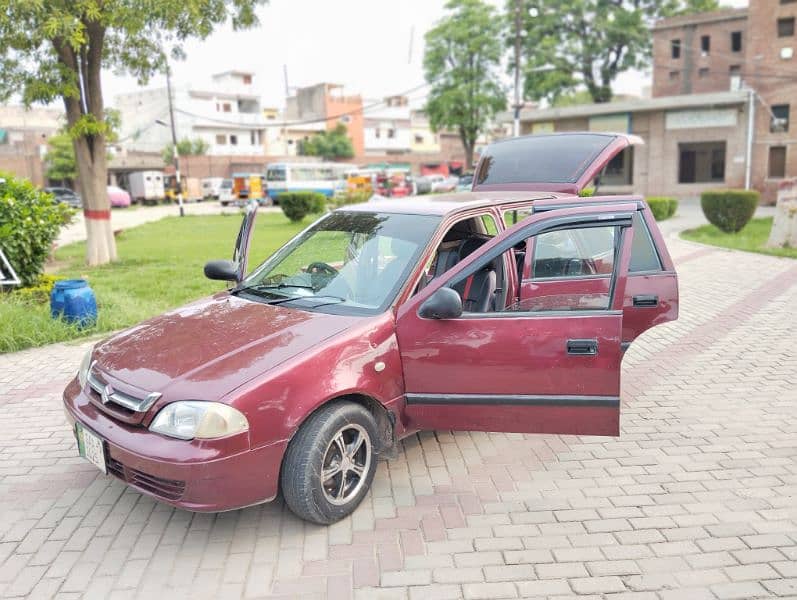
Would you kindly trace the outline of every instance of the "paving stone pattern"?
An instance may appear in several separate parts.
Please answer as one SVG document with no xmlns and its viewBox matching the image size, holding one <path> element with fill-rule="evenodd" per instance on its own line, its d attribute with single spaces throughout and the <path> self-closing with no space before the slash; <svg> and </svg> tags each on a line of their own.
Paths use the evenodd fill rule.
<svg viewBox="0 0 797 600">
<path fill-rule="evenodd" d="M 330 527 L 311 526 L 294 518 L 279 502 L 217 515 L 185 513 L 140 495 L 76 457 L 74 439 L 64 423 L 60 395 L 88 344 L 56 345 L 0 357 L 0 598 L 351 598 L 358 599 L 535 598 L 698 599 L 797 598 L 797 262 L 707 248 L 672 239 L 670 243 L 681 279 L 681 320 L 649 331 L 634 343 L 624 359 L 622 433 L 619 438 L 429 431 L 403 441 L 398 458 L 380 462 L 371 494 L 352 517 Z"/>
</svg>

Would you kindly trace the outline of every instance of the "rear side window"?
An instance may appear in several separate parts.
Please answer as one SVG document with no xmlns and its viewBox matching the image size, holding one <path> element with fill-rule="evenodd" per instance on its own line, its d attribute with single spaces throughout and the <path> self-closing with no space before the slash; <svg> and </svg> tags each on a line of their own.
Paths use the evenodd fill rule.
<svg viewBox="0 0 797 600">
<path fill-rule="evenodd" d="M 533 279 L 548 278 L 568 278 L 588 276 L 612 275 L 614 260 L 616 227 L 595 227 L 591 228 L 570 229 L 547 232 L 537 236 L 533 253 L 532 274 Z"/>
<path fill-rule="evenodd" d="M 634 232 L 629 269 L 629 273 L 634 273 L 656 271 L 662 270 L 662 266 L 655 246 L 648 228 L 640 212 L 636 212 L 633 216 L 633 228 Z"/>
</svg>

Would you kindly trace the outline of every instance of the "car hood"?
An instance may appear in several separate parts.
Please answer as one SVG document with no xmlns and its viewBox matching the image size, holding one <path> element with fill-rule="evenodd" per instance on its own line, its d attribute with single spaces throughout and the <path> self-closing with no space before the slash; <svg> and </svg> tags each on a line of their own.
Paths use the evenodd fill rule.
<svg viewBox="0 0 797 600">
<path fill-rule="evenodd" d="M 297 310 L 243 299 L 224 292 L 165 313 L 131 328 L 98 345 L 94 353 L 95 367 L 109 382 L 120 382 L 142 390 L 164 393 L 164 398 L 202 399 L 218 399 L 246 382 L 353 325 L 360 317 L 334 315 Z"/>
</svg>

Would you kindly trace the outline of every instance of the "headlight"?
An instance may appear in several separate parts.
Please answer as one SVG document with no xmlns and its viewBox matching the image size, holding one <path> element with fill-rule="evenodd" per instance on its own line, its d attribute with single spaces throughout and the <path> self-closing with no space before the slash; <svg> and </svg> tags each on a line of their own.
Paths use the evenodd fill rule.
<svg viewBox="0 0 797 600">
<path fill-rule="evenodd" d="M 89 371 L 92 363 L 92 356 L 93 348 L 91 346 L 85 354 L 81 362 L 78 373 L 78 378 L 81 389 L 85 388 L 88 378 Z"/>
<path fill-rule="evenodd" d="M 177 401 L 164 406 L 153 420 L 149 428 L 151 431 L 172 437 L 189 440 L 194 438 L 207 439 L 223 437 L 248 430 L 248 422 L 245 416 L 233 407 L 221 403 L 201 401 Z"/>
</svg>

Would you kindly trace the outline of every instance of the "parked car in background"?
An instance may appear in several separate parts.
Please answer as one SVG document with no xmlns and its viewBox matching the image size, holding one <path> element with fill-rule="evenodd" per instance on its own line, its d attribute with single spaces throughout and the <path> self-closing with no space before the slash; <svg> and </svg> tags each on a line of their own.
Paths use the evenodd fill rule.
<svg viewBox="0 0 797 600">
<path fill-rule="evenodd" d="M 231 179 L 223 179 L 220 185 L 218 198 L 221 205 L 226 206 L 232 203 L 237 199 L 235 195 L 233 180 Z"/>
<path fill-rule="evenodd" d="M 396 450 L 399 440 L 422 429 L 617 436 L 620 432 L 621 363 L 627 346 L 650 327 L 678 319 L 677 272 L 649 207 L 640 196 L 578 197 L 613 157 L 633 143 L 630 136 L 586 133 L 567 137 L 533 136 L 490 145 L 482 156 L 473 192 L 412 198 L 391 198 L 343 207 L 320 218 L 245 276 L 257 205 L 247 207 L 231 260 L 211 261 L 204 268 L 207 277 L 236 285 L 112 336 L 88 351 L 62 399 L 80 454 L 100 469 L 144 493 L 179 507 L 197 511 L 225 511 L 281 497 L 297 516 L 326 525 L 349 515 L 369 492 L 379 454 Z M 656 367 L 641 361 L 636 370 Z"/>
<path fill-rule="evenodd" d="M 439 179 L 432 183 L 432 193 L 440 193 L 451 192 L 455 190 L 459 182 L 459 178 L 455 176 L 442 177 L 438 175 Z"/>
<path fill-rule="evenodd" d="M 460 176 L 456 187 L 456 191 L 470 191 L 472 187 L 473 177 L 473 173 L 467 173 Z"/>
<path fill-rule="evenodd" d="M 107 186 L 107 191 L 109 198 L 111 207 L 121 208 L 130 206 L 132 202 L 130 194 L 122 188 L 115 186 Z"/>
<path fill-rule="evenodd" d="M 219 200 L 221 185 L 224 179 L 220 177 L 209 177 L 201 179 L 201 192 L 204 199 L 208 199 Z"/>
<path fill-rule="evenodd" d="M 128 184 L 132 201 L 138 203 L 152 205 L 162 202 L 165 198 L 164 175 L 162 171 L 149 170 L 130 173 L 128 177 Z"/>
<path fill-rule="evenodd" d="M 82 208 L 82 200 L 79 195 L 69 188 L 63 187 L 48 187 L 43 190 L 53 195 L 56 201 L 64 203 L 73 208 Z"/>
</svg>

